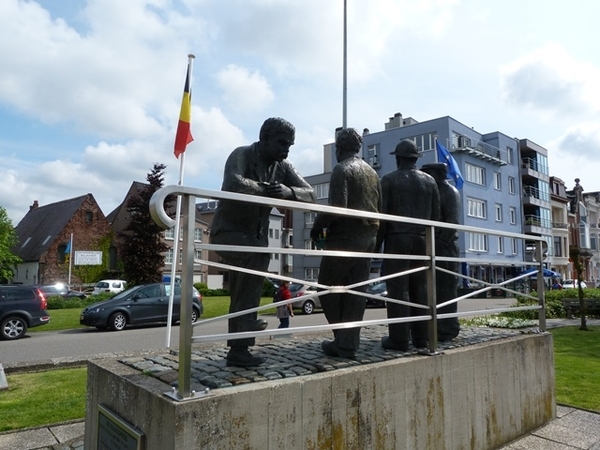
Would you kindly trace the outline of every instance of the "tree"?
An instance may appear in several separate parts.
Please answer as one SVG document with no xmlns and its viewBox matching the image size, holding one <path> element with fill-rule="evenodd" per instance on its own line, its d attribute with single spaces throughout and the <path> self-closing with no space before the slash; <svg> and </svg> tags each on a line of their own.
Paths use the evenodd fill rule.
<svg viewBox="0 0 600 450">
<path fill-rule="evenodd" d="M 146 179 L 149 184 L 143 186 L 138 193 L 131 196 L 126 205 L 127 210 L 130 214 L 130 221 L 122 234 L 123 245 L 122 250 L 122 256 L 125 278 L 130 286 L 161 281 L 162 277 L 162 269 L 164 265 L 164 252 L 169 248 L 160 240 L 163 229 L 156 224 L 150 216 L 149 203 L 152 196 L 163 185 L 165 165 L 156 163 L 148 174 Z M 170 207 L 166 203 L 165 208 Z"/>
<path fill-rule="evenodd" d="M 21 258 L 13 254 L 11 250 L 13 248 L 18 244 L 18 239 L 11 221 L 4 207 L 0 206 L 0 280 L 4 281 L 8 281 L 12 279 L 14 275 L 13 269 L 22 261 Z"/>
</svg>

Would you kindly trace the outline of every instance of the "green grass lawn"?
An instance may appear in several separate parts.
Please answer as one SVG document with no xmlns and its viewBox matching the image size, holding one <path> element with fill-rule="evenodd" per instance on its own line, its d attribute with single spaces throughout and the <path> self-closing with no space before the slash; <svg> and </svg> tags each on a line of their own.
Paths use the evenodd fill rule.
<svg viewBox="0 0 600 450">
<path fill-rule="evenodd" d="M 555 373 L 557 402 L 563 404 L 593 411 L 600 412 L 600 327 L 588 325 L 589 331 L 581 331 L 576 327 L 562 327 L 551 330 L 554 340 Z"/>
<path fill-rule="evenodd" d="M 85 417 L 87 368 L 76 368 L 74 369 L 61 369 L 42 372 L 8 375 L 7 378 L 9 389 L 0 391 L 0 431 L 5 431 L 61 422 Z"/>
</svg>

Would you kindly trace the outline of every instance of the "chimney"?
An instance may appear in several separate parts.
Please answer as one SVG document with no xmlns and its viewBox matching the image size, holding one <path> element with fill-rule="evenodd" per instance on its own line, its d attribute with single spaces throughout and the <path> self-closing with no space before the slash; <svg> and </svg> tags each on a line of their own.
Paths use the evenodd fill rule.
<svg viewBox="0 0 600 450">
<path fill-rule="evenodd" d="M 369 134 L 370 132 L 368 128 L 364 128 L 363 131 L 363 136 L 365 136 Z"/>
<path fill-rule="evenodd" d="M 401 127 L 403 126 L 402 114 L 398 112 L 394 114 L 394 116 L 389 118 L 389 122 L 385 124 L 385 130 L 388 130 Z"/>
<path fill-rule="evenodd" d="M 30 211 L 34 209 L 37 209 L 39 207 L 39 203 L 38 200 L 34 200 L 33 205 L 30 206 Z"/>
</svg>

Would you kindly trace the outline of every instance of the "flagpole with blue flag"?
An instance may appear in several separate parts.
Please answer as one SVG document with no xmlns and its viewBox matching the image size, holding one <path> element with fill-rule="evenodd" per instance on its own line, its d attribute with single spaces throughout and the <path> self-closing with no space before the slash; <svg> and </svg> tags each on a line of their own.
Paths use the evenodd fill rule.
<svg viewBox="0 0 600 450">
<path fill-rule="evenodd" d="M 436 141 L 436 146 L 437 152 L 438 162 L 444 162 L 448 167 L 448 177 L 454 180 L 455 185 L 457 189 L 461 189 L 463 187 L 464 181 L 458 165 L 456 161 L 452 156 L 448 150 L 438 141 Z"/>
<path fill-rule="evenodd" d="M 69 289 L 70 289 L 71 284 L 72 260 L 73 245 L 72 247 L 73 239 L 73 233 L 71 233 L 70 237 L 70 241 L 69 241 L 65 250 L 65 257 L 69 256 L 68 257 L 69 261 L 68 280 L 67 284 Z"/>
</svg>

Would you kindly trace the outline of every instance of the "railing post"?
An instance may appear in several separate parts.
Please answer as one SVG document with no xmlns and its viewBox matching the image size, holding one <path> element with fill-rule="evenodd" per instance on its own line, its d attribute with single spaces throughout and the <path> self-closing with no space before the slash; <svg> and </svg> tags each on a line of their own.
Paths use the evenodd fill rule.
<svg viewBox="0 0 600 450">
<path fill-rule="evenodd" d="M 192 298 L 193 292 L 194 252 L 195 204 L 195 197 L 188 194 L 183 196 L 183 225 L 184 229 L 183 238 L 183 259 L 181 287 L 180 318 L 179 357 L 179 382 L 178 397 L 183 398 L 188 398 L 191 394 L 191 352 L 193 329 L 191 319 L 193 304 Z M 173 262 L 175 265 L 179 255 L 173 255 Z"/>
<path fill-rule="evenodd" d="M 425 238 L 426 240 L 426 254 L 430 256 L 430 265 L 427 271 L 427 299 L 430 313 L 432 317 L 428 327 L 428 347 L 430 354 L 435 354 L 437 350 L 437 341 L 438 337 L 437 328 L 437 313 L 436 270 L 435 247 L 435 228 L 432 226 L 427 226 Z"/>
<path fill-rule="evenodd" d="M 545 298 L 545 288 L 543 274 L 543 265 L 542 261 L 544 260 L 543 251 L 543 242 L 539 240 L 536 244 L 536 261 L 540 263 L 537 276 L 537 285 L 538 301 L 541 308 L 538 313 L 539 323 L 539 330 L 542 332 L 546 331 L 546 321 Z"/>
</svg>

